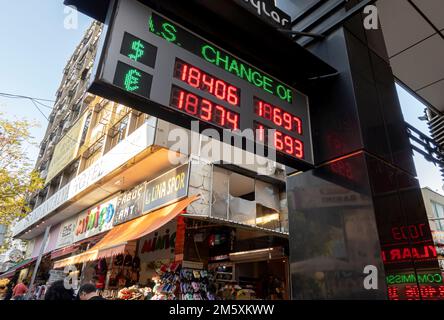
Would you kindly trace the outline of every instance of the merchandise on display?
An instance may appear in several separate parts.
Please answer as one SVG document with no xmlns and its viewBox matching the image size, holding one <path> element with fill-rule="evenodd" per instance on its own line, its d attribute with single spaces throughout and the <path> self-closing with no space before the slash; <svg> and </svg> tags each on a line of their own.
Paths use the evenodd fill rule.
<svg viewBox="0 0 444 320">
<path fill-rule="evenodd" d="M 206 270 L 201 270 L 185 268 L 182 268 L 180 272 L 180 284 L 181 300 L 216 300 L 216 288 L 214 284 L 215 277 L 213 272 L 210 272 Z"/>
<path fill-rule="evenodd" d="M 153 280 L 155 284 L 153 288 L 153 295 L 151 300 L 176 300 L 179 285 L 180 277 L 180 264 L 176 263 L 171 263 L 173 264 L 163 265 L 158 269 L 156 271 L 159 277 L 155 277 Z"/>
</svg>

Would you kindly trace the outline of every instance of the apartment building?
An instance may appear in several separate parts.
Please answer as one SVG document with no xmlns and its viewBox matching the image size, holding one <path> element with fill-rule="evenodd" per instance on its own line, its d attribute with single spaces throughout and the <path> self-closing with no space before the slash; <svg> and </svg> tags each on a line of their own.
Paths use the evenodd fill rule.
<svg viewBox="0 0 444 320">
<path fill-rule="evenodd" d="M 52 111 L 49 117 L 49 122 L 43 139 L 40 144 L 40 151 L 36 162 L 35 169 L 39 171 L 41 175 L 45 180 L 45 187 L 39 192 L 34 195 L 30 200 L 31 207 L 37 207 L 49 197 L 58 189 L 60 185 L 66 183 L 66 179 L 69 179 L 69 172 L 60 172 L 60 168 L 54 167 L 51 168 L 51 160 L 54 154 L 55 147 L 77 121 L 88 105 L 92 101 L 93 97 L 86 93 L 86 88 L 92 69 L 97 49 L 98 40 L 100 36 L 102 29 L 101 23 L 95 21 L 86 31 L 84 36 L 67 63 L 66 67 L 64 68 L 61 82 L 56 94 L 56 100 Z M 78 164 L 72 164 L 68 171 L 75 171 Z"/>
</svg>

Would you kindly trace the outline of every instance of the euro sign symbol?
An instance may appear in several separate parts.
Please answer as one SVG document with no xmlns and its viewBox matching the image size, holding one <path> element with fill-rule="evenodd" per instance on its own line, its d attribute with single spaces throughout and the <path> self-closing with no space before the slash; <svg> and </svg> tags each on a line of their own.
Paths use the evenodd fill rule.
<svg viewBox="0 0 444 320">
<path fill-rule="evenodd" d="M 135 61 L 139 61 L 137 60 L 144 55 L 144 46 L 140 40 L 136 41 L 133 41 L 132 43 L 132 47 L 133 53 L 129 54 L 128 57 L 133 60 Z"/>
<path fill-rule="evenodd" d="M 136 69 L 130 69 L 125 76 L 124 85 L 125 89 L 128 91 L 134 91 L 138 89 L 139 89 L 139 83 L 141 75 Z"/>
</svg>

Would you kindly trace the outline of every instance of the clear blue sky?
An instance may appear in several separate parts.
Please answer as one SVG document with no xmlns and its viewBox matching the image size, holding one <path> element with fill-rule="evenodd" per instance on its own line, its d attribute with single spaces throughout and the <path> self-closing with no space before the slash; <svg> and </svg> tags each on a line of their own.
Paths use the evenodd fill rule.
<svg viewBox="0 0 444 320">
<path fill-rule="evenodd" d="M 53 100 L 61 80 L 63 69 L 92 20 L 82 14 L 78 14 L 78 29 L 64 29 L 64 22 L 66 15 L 63 0 L 17 0 L 11 1 L 1 0 L 0 17 L 0 39 L 1 43 L 0 58 L 0 92 L 23 95 Z M 31 131 L 37 142 L 42 140 L 48 122 L 35 108 L 31 101 L 19 99 L 7 99 L 0 96 L 0 111 L 9 117 L 26 118 L 40 123 L 40 127 Z M 30 146 L 28 150 L 31 158 L 35 159 L 39 150 L 35 147 Z M 48 116 L 51 110 L 47 108 L 41 107 L 43 112 Z"/>
<path fill-rule="evenodd" d="M 2 43 L 0 53 L 0 92 L 24 95 L 53 100 L 61 79 L 64 66 L 82 37 L 85 31 L 93 20 L 81 14 L 78 15 L 78 29 L 64 29 L 64 21 L 66 16 L 63 0 L 21 0 L 7 1 L 3 0 L 0 12 L 0 38 Z M 8 99 L 0 97 L 0 111 L 6 113 L 8 117 L 26 118 L 40 123 L 40 128 L 32 130 L 35 140 L 41 142 L 48 121 L 38 112 L 30 101 Z M 419 116 L 423 115 L 424 106 L 404 90 L 398 86 L 398 92 L 405 119 L 423 132 L 429 133 L 426 122 L 418 120 Z M 439 170 L 432 164 L 426 161 L 421 157 L 415 154 L 415 161 L 421 186 L 428 186 L 435 191 L 444 194 Z M 28 148 L 30 158 L 35 159 L 39 150 L 33 146 Z M 51 110 L 41 107 L 42 111 L 48 115 Z"/>
</svg>

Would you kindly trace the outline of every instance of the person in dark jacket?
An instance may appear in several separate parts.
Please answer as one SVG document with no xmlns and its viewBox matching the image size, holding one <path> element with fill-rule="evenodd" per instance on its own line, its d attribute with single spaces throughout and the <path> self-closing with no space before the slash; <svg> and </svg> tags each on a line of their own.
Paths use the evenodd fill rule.
<svg viewBox="0 0 444 320">
<path fill-rule="evenodd" d="M 7 284 L 7 288 L 6 293 L 4 299 L 5 300 L 11 300 L 11 299 L 13 295 L 13 289 L 15 285 L 16 284 L 12 281 L 11 281 Z"/>
<path fill-rule="evenodd" d="M 80 300 L 106 300 L 98 294 L 96 287 L 92 284 L 91 284 L 88 283 L 81 286 L 78 292 L 78 296 Z"/>
<path fill-rule="evenodd" d="M 61 300 L 74 300 L 74 290 L 65 288 L 64 281 L 62 280 L 61 280 L 53 282 L 50 286 L 46 291 L 44 300 L 54 300 L 52 301 Z"/>
</svg>

